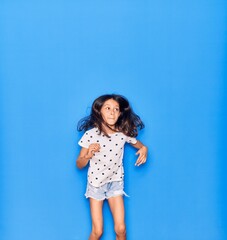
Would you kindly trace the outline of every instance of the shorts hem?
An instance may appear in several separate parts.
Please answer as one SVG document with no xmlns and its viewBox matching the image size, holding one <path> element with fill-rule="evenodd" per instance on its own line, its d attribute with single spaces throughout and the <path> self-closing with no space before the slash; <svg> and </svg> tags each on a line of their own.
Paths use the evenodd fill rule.
<svg viewBox="0 0 227 240">
<path fill-rule="evenodd" d="M 106 198 L 99 199 L 94 197 L 95 196 L 85 195 L 86 199 L 90 198 L 94 199 L 98 201 L 102 201 L 106 199 Z"/>
<path fill-rule="evenodd" d="M 89 183 L 87 184 L 87 188 L 85 194 L 84 194 L 86 198 L 92 198 L 99 201 L 104 201 L 102 200 L 108 199 L 112 197 L 121 196 L 123 196 L 130 197 L 125 193 L 124 188 L 124 182 L 122 181 L 116 181 L 118 182 L 113 181 L 115 182 L 105 183 L 107 184 L 103 187 L 104 186 L 96 187 L 93 186 Z"/>
<path fill-rule="evenodd" d="M 129 197 L 129 195 L 128 195 L 122 190 L 120 191 L 116 191 L 116 193 L 114 193 L 111 195 L 106 197 L 106 199 L 108 199 L 112 197 L 121 196 Z"/>
</svg>

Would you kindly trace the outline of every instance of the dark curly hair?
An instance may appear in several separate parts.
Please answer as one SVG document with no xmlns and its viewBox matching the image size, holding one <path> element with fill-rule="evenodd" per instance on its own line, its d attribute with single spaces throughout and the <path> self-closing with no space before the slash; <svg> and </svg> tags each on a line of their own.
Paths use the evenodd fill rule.
<svg viewBox="0 0 227 240">
<path fill-rule="evenodd" d="M 109 137 L 107 133 L 103 127 L 103 124 L 108 127 L 112 130 L 117 132 L 121 132 L 125 134 L 126 136 L 135 137 L 138 135 L 138 128 L 140 131 L 143 127 L 144 129 L 144 124 L 141 120 L 139 116 L 134 113 L 129 103 L 129 102 L 124 96 L 115 94 L 107 94 L 101 96 L 94 100 L 91 111 L 90 115 L 86 117 L 81 119 L 78 123 L 77 127 L 78 131 L 85 131 L 93 127 L 97 127 L 99 130 L 101 135 L 101 133 L 102 133 Z M 101 109 L 106 100 L 110 100 L 108 99 L 112 99 L 114 100 L 119 104 L 120 110 L 120 115 L 115 125 L 115 130 L 113 129 L 105 123 L 101 115 Z"/>
</svg>

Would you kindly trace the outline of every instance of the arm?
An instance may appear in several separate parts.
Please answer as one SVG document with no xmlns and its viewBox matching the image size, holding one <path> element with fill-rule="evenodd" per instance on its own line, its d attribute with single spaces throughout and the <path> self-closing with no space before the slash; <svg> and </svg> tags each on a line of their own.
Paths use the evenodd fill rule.
<svg viewBox="0 0 227 240">
<path fill-rule="evenodd" d="M 88 155 L 88 149 L 86 148 L 82 148 L 78 157 L 76 161 L 76 166 L 80 169 L 81 169 L 87 165 L 90 159 L 90 157 Z"/>
<path fill-rule="evenodd" d="M 80 169 L 81 169 L 87 165 L 89 161 L 92 157 L 94 153 L 95 152 L 99 151 L 100 147 L 100 145 L 96 143 L 89 145 L 89 148 L 84 148 L 83 146 L 78 157 L 76 161 L 76 166 Z"/>
<path fill-rule="evenodd" d="M 134 144 L 130 144 L 137 149 L 139 149 L 136 153 L 136 155 L 140 155 L 139 156 L 135 164 L 135 166 L 140 166 L 140 165 L 145 163 L 147 158 L 147 154 L 148 150 L 146 146 L 142 144 L 142 141 L 141 143 L 138 139 L 137 142 Z"/>
</svg>

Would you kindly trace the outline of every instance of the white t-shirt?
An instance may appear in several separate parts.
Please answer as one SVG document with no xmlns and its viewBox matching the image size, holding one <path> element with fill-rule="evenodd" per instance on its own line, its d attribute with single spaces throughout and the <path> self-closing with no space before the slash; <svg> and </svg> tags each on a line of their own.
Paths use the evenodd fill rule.
<svg viewBox="0 0 227 240">
<path fill-rule="evenodd" d="M 84 134 L 78 143 L 81 147 L 88 148 L 90 144 L 95 143 L 100 143 L 100 152 L 95 152 L 89 163 L 88 176 L 88 182 L 92 185 L 96 187 L 102 186 L 106 183 L 115 181 L 119 181 L 123 180 L 124 172 L 122 158 L 123 160 L 124 146 L 126 142 L 134 144 L 137 142 L 136 138 L 126 136 L 126 135 L 120 132 L 109 134 L 110 138 L 109 138 L 102 133 L 100 135 L 98 128 L 92 128 L 84 133 Z"/>
</svg>

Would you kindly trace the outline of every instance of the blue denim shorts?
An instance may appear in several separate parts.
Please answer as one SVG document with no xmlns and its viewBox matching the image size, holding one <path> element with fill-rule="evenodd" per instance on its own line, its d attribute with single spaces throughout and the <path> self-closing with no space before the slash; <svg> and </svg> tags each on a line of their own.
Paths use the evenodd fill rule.
<svg viewBox="0 0 227 240">
<path fill-rule="evenodd" d="M 109 198 L 123 195 L 128 196 L 124 191 L 124 182 L 122 181 L 115 181 L 113 182 L 109 182 L 99 187 L 95 187 L 93 186 L 89 183 L 87 183 L 87 187 L 86 192 L 85 194 L 86 198 L 92 198 L 98 200 L 100 200 L 109 199 Z"/>
</svg>

